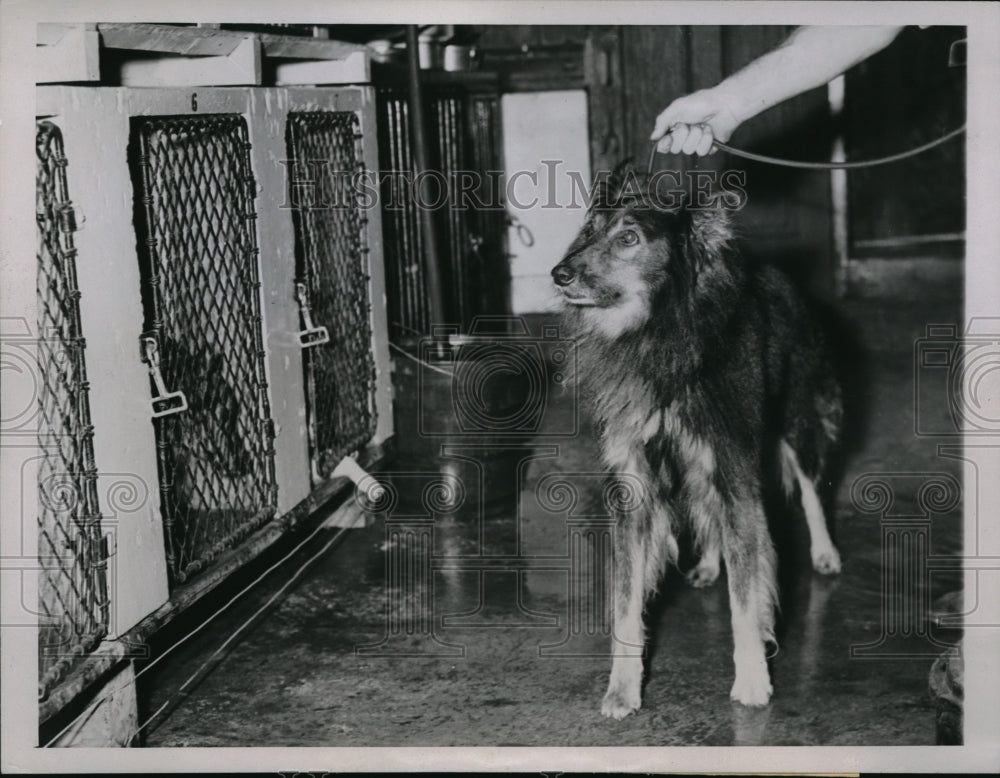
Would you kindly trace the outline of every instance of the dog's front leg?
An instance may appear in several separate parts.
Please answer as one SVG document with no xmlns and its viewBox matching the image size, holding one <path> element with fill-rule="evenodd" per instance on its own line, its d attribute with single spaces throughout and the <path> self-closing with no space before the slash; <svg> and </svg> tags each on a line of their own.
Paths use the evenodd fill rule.
<svg viewBox="0 0 1000 778">
<path fill-rule="evenodd" d="M 761 706 L 768 703 L 772 690 L 765 654 L 765 643 L 773 640 L 774 609 L 776 600 L 775 552 L 769 536 L 763 510 L 758 500 L 748 500 L 731 507 L 723 531 L 723 553 L 727 569 L 734 645 L 735 678 L 730 695 L 733 700 L 749 706 Z"/>
<path fill-rule="evenodd" d="M 603 715 L 621 720 L 641 706 L 641 691 L 644 636 L 643 611 L 646 594 L 647 547 L 650 541 L 648 529 L 644 517 L 634 514 L 622 514 L 617 517 L 613 568 L 614 590 L 614 615 L 612 637 L 613 660 L 608 689 L 603 699 L 601 711 Z"/>
</svg>

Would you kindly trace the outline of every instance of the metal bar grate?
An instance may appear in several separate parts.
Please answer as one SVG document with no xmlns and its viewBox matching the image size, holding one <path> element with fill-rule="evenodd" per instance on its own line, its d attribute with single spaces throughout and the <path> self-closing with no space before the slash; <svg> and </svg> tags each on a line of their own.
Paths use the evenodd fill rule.
<svg viewBox="0 0 1000 778">
<path fill-rule="evenodd" d="M 146 321 L 144 339 L 151 338 L 157 350 L 163 386 L 186 397 L 188 409 L 155 418 L 161 500 L 169 569 L 175 584 L 205 568 L 223 550 L 232 546 L 275 515 L 277 492 L 274 466 L 273 425 L 270 418 L 264 362 L 254 201 L 255 183 L 251 171 L 246 121 L 240 115 L 203 115 L 197 116 L 134 118 L 131 147 L 136 189 L 136 219 Z"/>
<path fill-rule="evenodd" d="M 438 222 L 447 319 L 468 328 L 477 312 L 506 312 L 509 279 L 502 183 L 495 174 L 501 168 L 498 95 L 471 95 L 449 86 L 432 91 L 431 166 L 439 173 L 445 196 L 434 214 Z M 383 225 L 391 338 L 395 340 L 429 333 L 429 315 L 422 266 L 423 246 L 414 192 L 406 97 L 393 87 L 382 87 L 378 94 L 379 149 L 382 178 Z M 468 201 L 468 190 L 486 207 Z"/>
<path fill-rule="evenodd" d="M 437 210 L 443 244 L 447 246 L 447 263 L 444 270 L 444 284 L 448 291 L 450 319 L 467 326 L 471 320 L 469 299 L 473 291 L 469 282 L 468 258 L 471 246 L 468 225 L 468 210 L 446 206 Z M 456 177 L 469 170 L 464 133 L 465 119 L 464 102 L 458 95 L 444 93 L 435 100 L 437 144 L 437 167 L 451 188 L 454 184 Z"/>
<path fill-rule="evenodd" d="M 39 572 L 38 585 L 39 695 L 43 700 L 79 658 L 92 650 L 107 632 L 109 619 L 106 574 L 107 546 L 102 532 L 84 350 L 76 275 L 73 210 L 67 191 L 66 165 L 61 132 L 53 123 L 43 120 L 36 127 L 36 180 L 38 344 L 39 392 L 38 542 Z"/>
<path fill-rule="evenodd" d="M 304 286 L 314 323 L 327 328 L 330 341 L 304 350 L 311 450 L 316 474 L 321 478 L 327 477 L 343 456 L 356 450 L 373 438 L 376 428 L 374 359 L 372 352 L 371 308 L 368 268 L 367 225 L 357 176 L 365 175 L 359 118 L 354 112 L 317 112 L 290 113 L 285 133 L 293 176 L 293 218 L 296 240 L 296 278 Z"/>
<path fill-rule="evenodd" d="M 470 211 L 470 305 L 473 312 L 505 313 L 509 310 L 510 268 L 507 240 L 507 217 L 503 182 L 497 177 L 484 175 L 477 194 L 481 202 L 488 203 L 493 207 Z M 499 96 L 492 94 L 483 96 L 474 96 L 470 101 L 470 119 L 471 137 L 469 158 L 472 171 L 499 170 L 503 169 Z"/>
<path fill-rule="evenodd" d="M 414 335 L 420 336 L 429 333 L 430 327 L 426 288 L 422 264 L 424 250 L 418 215 L 413 197 L 413 165 L 410 154 L 408 105 L 405 97 L 390 89 L 380 93 L 378 109 L 378 136 L 380 144 L 380 165 L 382 172 L 380 190 L 383 206 L 383 231 L 385 251 L 387 295 L 390 334 L 395 341 Z"/>
</svg>

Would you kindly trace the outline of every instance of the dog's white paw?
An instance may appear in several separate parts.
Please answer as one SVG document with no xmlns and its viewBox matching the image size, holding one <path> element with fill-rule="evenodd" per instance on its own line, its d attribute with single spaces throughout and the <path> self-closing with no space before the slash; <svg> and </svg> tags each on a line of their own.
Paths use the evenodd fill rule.
<svg viewBox="0 0 1000 778">
<path fill-rule="evenodd" d="M 815 571 L 825 575 L 835 574 L 841 572 L 841 561 L 840 556 L 836 548 L 831 545 L 821 547 L 813 547 L 811 550 L 812 563 Z"/>
<path fill-rule="evenodd" d="M 760 707 L 768 704 L 773 691 L 768 675 L 764 673 L 746 673 L 737 675 L 731 690 L 730 697 L 733 700 L 749 707 Z"/>
<path fill-rule="evenodd" d="M 641 705 L 641 697 L 639 691 L 626 689 L 617 686 L 608 689 L 602 701 L 601 712 L 604 716 L 620 720 L 638 710 Z"/>
<path fill-rule="evenodd" d="M 716 582 L 720 572 L 720 566 L 703 560 L 685 576 L 688 584 L 696 588 L 704 588 L 710 586 Z"/>
</svg>

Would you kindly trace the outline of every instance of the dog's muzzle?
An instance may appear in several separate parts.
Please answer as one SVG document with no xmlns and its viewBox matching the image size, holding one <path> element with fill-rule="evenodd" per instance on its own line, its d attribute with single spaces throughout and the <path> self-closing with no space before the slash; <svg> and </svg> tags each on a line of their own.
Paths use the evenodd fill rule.
<svg viewBox="0 0 1000 778">
<path fill-rule="evenodd" d="M 563 264 L 559 264 L 552 269 L 551 274 L 556 285 L 562 287 L 569 285 L 575 278 L 575 271 L 570 267 Z"/>
</svg>

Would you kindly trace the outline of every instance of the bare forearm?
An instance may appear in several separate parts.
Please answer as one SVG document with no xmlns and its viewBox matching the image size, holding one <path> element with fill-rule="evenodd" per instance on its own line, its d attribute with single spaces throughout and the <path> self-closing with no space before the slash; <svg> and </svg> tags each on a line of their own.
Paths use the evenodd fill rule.
<svg viewBox="0 0 1000 778">
<path fill-rule="evenodd" d="M 777 48 L 763 55 L 717 85 L 677 98 L 657 116 L 650 138 L 661 152 L 707 154 L 712 152 L 716 141 L 725 142 L 739 125 L 748 119 L 789 98 L 826 83 L 854 65 L 888 45 L 900 33 L 901 27 L 841 26 L 799 27 Z"/>
<path fill-rule="evenodd" d="M 742 122 L 787 99 L 828 82 L 851 67 L 884 48 L 898 35 L 903 27 L 863 26 L 798 27 L 780 46 L 762 56 L 714 87 L 732 107 L 733 114 Z"/>
</svg>

